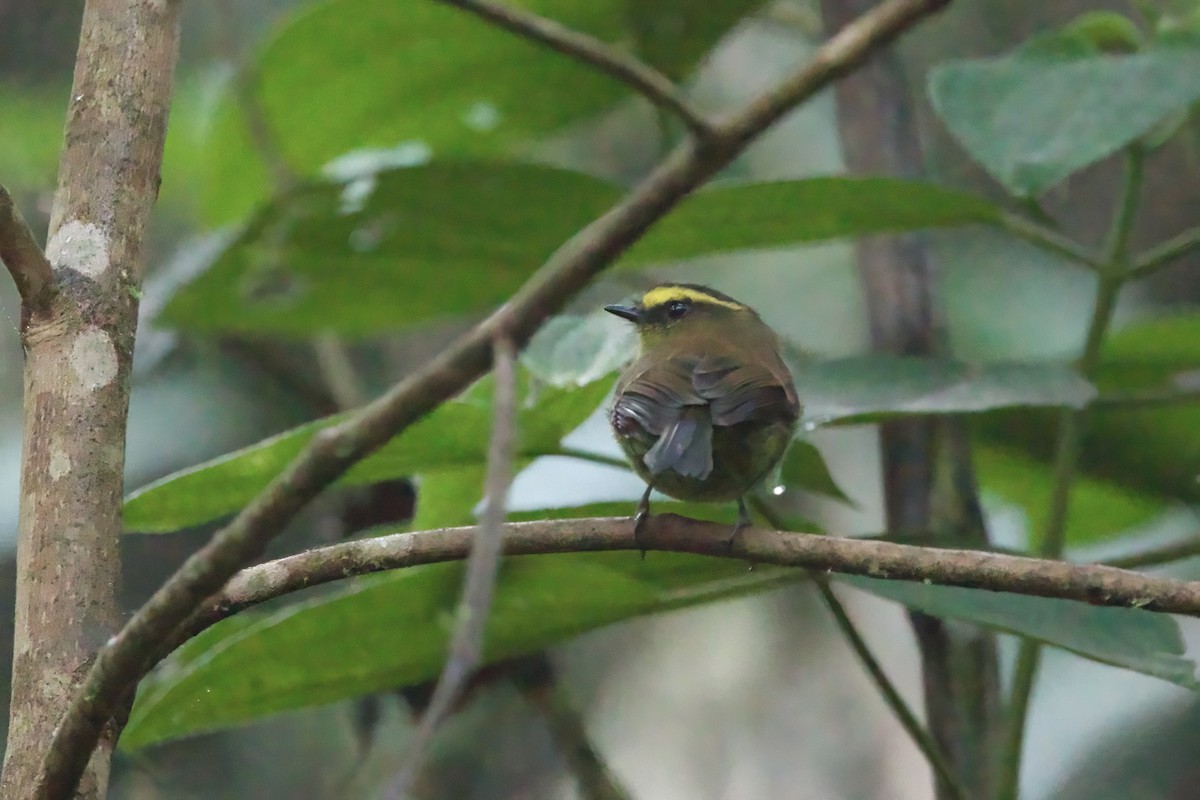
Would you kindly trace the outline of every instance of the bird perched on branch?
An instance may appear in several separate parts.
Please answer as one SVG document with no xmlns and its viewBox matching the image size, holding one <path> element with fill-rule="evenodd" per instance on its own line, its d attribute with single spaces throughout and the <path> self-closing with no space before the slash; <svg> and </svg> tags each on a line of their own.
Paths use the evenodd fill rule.
<svg viewBox="0 0 1200 800">
<path fill-rule="evenodd" d="M 639 355 L 619 378 L 609 423 L 635 471 L 649 484 L 636 510 L 635 536 L 649 513 L 649 499 L 652 489 L 683 501 L 738 502 L 738 519 L 729 542 L 751 521 L 743 496 L 778 464 L 792 438 L 800 408 L 793 379 L 780 354 L 780 339 L 752 308 L 706 286 L 671 282 L 651 288 L 635 305 L 608 305 L 605 310 L 635 324 L 639 337 Z"/>
</svg>

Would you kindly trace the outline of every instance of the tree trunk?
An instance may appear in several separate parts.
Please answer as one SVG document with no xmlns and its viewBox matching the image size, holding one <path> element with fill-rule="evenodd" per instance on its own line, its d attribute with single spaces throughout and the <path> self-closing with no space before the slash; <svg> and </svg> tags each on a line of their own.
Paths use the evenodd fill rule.
<svg viewBox="0 0 1200 800">
<path fill-rule="evenodd" d="M 148 219 L 156 198 L 178 36 L 178 0 L 89 0 L 85 9 L 47 250 L 59 291 L 47 310 L 23 315 L 22 336 L 25 353 L 24 441 L 19 526 L 16 624 L 9 733 L 0 796 L 12 800 L 34 797 L 48 742 L 97 649 L 116 629 L 125 434 L 141 272 L 140 252 Z M 110 727 L 78 788 L 79 797 L 102 798 L 107 790 L 108 764 L 117 732 Z"/>
</svg>

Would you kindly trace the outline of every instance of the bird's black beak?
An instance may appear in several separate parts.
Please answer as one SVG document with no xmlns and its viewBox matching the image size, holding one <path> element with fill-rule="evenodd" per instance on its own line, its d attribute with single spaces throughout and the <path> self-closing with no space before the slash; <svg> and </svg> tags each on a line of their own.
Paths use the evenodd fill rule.
<svg viewBox="0 0 1200 800">
<path fill-rule="evenodd" d="M 617 305 L 606 305 L 604 310 L 615 315 L 634 323 L 640 322 L 640 310 L 636 307 Z"/>
</svg>

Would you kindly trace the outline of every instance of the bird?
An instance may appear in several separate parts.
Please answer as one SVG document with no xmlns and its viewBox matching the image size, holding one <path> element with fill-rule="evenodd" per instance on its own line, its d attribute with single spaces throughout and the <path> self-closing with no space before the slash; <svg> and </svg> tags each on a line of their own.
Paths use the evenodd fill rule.
<svg viewBox="0 0 1200 800">
<path fill-rule="evenodd" d="M 634 305 L 605 305 L 604 310 L 634 324 L 638 335 L 638 353 L 618 378 L 608 421 L 632 468 L 648 484 L 635 513 L 635 540 L 649 515 L 649 497 L 654 489 L 681 501 L 737 502 L 739 516 L 728 541 L 730 548 L 751 519 L 744 496 L 777 465 L 791 442 L 801 410 L 794 379 L 782 357 L 780 339 L 753 308 L 707 286 L 690 283 L 663 283 L 650 288 Z"/>
</svg>

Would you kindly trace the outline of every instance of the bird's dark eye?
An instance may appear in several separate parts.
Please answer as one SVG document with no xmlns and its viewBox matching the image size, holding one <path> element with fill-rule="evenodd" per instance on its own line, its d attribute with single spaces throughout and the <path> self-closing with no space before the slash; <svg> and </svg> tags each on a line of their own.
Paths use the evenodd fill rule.
<svg viewBox="0 0 1200 800">
<path fill-rule="evenodd" d="M 670 319 L 679 319 L 687 313 L 690 307 L 688 303 L 683 301 L 672 301 L 667 307 L 667 313 Z"/>
</svg>

